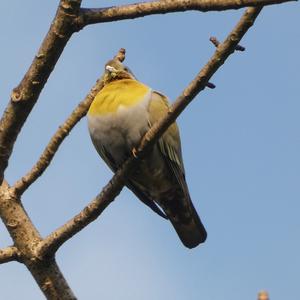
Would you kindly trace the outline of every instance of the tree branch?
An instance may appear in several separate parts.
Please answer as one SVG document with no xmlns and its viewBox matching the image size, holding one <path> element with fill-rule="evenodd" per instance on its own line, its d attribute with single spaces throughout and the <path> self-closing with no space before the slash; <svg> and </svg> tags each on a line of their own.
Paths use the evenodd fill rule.
<svg viewBox="0 0 300 300">
<path fill-rule="evenodd" d="M 164 1 L 156 1 L 144 2 L 126 5 L 103 8 L 82 8 L 77 22 L 78 29 L 91 24 L 116 21 L 120 20 L 131 19 L 142 17 L 155 14 L 163 14 L 175 12 L 181 12 L 193 10 L 205 12 L 210 11 L 220 11 L 232 9 L 238 9 L 251 6 L 259 6 L 284 3 L 290 1 L 298 1 L 296 0 L 166 0 Z"/>
<path fill-rule="evenodd" d="M 13 91 L 7 107 L 0 121 L 0 184 L 2 183 L 4 172 L 8 164 L 8 160 L 11 154 L 16 139 L 19 133 L 32 109 L 38 99 L 39 95 L 51 73 L 65 46 L 74 31 L 74 19 L 78 16 L 81 0 L 61 0 L 55 17 L 49 30 L 41 45 L 41 46 L 31 65 L 19 85 Z"/>
<path fill-rule="evenodd" d="M 103 86 L 103 83 L 101 79 L 99 79 L 87 95 L 84 100 L 80 102 L 63 124 L 60 126 L 50 140 L 39 159 L 29 172 L 16 182 L 12 188 L 14 188 L 17 195 L 21 196 L 27 188 L 41 176 L 51 162 L 59 147 L 63 141 L 77 123 L 85 116 L 87 111 L 89 108 L 91 103 L 97 94 Z"/>
<path fill-rule="evenodd" d="M 217 38 L 212 36 L 211 38 L 210 36 L 210 40 L 215 47 L 218 47 L 220 43 Z M 237 45 L 235 49 L 237 51 L 242 51 L 242 52 L 246 50 L 245 47 L 241 46 L 242 45 Z"/>
<path fill-rule="evenodd" d="M 12 238 L 15 246 L 21 254 L 21 261 L 29 270 L 47 299 L 53 299 L 72 300 L 76 299 L 73 293 L 58 267 L 54 258 L 41 260 L 37 259 L 34 255 L 35 246 L 42 240 L 42 238 L 28 216 L 18 197 L 13 192 L 6 181 L 4 180 L 0 186 L 0 216 Z"/>
<path fill-rule="evenodd" d="M 0 249 L 0 264 L 6 263 L 12 261 L 19 261 L 19 252 L 17 248 L 13 246 L 11 246 L 6 248 Z"/>
<path fill-rule="evenodd" d="M 236 26 L 223 43 L 219 45 L 214 54 L 205 66 L 177 99 L 174 104 L 170 107 L 168 114 L 158 122 L 148 131 L 135 151 L 136 155 L 129 158 L 115 174 L 99 195 L 92 201 L 77 215 L 52 233 L 37 245 L 36 254 L 38 257 L 53 256 L 60 246 L 78 232 L 99 216 L 102 212 L 114 199 L 120 192 L 125 184 L 124 180 L 129 174 L 135 165 L 139 162 L 139 158 L 144 156 L 163 133 L 175 120 L 178 116 L 195 97 L 199 92 L 205 88 L 208 81 L 234 50 L 248 29 L 252 26 L 262 7 L 248 8 Z"/>
</svg>

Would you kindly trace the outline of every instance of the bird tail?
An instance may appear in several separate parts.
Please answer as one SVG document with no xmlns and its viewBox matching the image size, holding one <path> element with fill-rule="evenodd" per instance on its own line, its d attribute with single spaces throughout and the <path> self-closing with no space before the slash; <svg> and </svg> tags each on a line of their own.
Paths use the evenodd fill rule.
<svg viewBox="0 0 300 300">
<path fill-rule="evenodd" d="M 164 201 L 160 201 L 161 206 L 171 222 L 179 237 L 183 244 L 188 248 L 193 248 L 197 246 L 201 243 L 204 243 L 207 237 L 207 233 L 194 207 L 189 195 L 186 194 L 181 192 L 182 193 L 177 193 L 176 192 L 177 196 L 175 200 L 174 198 L 167 203 Z M 167 197 L 163 199 L 167 199 Z M 174 197 L 174 190 L 173 195 Z"/>
</svg>

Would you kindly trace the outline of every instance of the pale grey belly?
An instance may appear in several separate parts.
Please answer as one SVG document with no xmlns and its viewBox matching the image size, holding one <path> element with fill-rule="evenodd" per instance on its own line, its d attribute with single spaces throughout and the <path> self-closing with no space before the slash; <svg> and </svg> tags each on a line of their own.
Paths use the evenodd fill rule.
<svg viewBox="0 0 300 300">
<path fill-rule="evenodd" d="M 116 164 L 120 164 L 127 158 L 131 151 L 140 141 L 149 128 L 148 121 L 148 116 L 146 111 L 138 111 L 132 110 L 132 112 L 120 113 L 114 114 L 114 116 L 110 115 L 106 116 L 89 116 L 88 118 L 89 130 L 94 144 L 99 153 L 101 152 L 101 147 L 104 147 L 109 153 L 114 160 Z"/>
</svg>

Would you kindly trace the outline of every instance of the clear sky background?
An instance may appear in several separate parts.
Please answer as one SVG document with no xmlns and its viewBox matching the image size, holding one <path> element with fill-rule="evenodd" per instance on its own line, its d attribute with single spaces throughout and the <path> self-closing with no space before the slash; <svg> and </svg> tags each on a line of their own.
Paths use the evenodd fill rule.
<svg viewBox="0 0 300 300">
<path fill-rule="evenodd" d="M 259 289 L 268 289 L 272 300 L 300 300 L 300 215 L 300 122 L 299 118 L 300 102 L 300 32 L 299 3 L 289 3 L 265 8 L 242 42 L 248 51 L 235 53 L 212 79 L 218 88 L 202 92 L 179 118 L 187 178 L 192 199 L 208 231 L 208 238 L 205 244 L 190 251 L 183 247 L 171 225 L 148 209 L 127 189 L 107 208 L 101 217 L 65 244 L 57 254 L 57 260 L 69 283 L 79 299 L 182 300 L 255 300 Z M 244 10 L 215 13 L 186 12 L 90 26 L 73 36 L 66 48 L 19 137 L 6 174 L 8 180 L 11 184 L 30 169 L 43 150 L 49 139 L 79 101 L 83 99 L 103 70 L 103 65 L 123 46 L 127 51 L 126 62 L 141 81 L 169 96 L 173 102 L 215 51 L 208 38 L 215 34 L 221 41 L 229 33 Z M 97 194 L 112 175 L 96 153 L 88 136 L 87 123 L 84 118 L 64 142 L 46 173 L 23 196 L 24 206 L 42 235 L 46 235 L 77 213 Z M 12 0 L 2 2 L 0 64 L 0 107 L 1 113 L 8 102 L 11 91 L 19 82 L 33 59 L 55 13 L 58 1 Z M 24 265 L 16 263 L 0 265 L 0 298 L 6 300 L 29 299 L 45 299 Z M 132 1 L 95 1 L 82 1 L 87 8 L 129 3 Z M 4 247 L 12 243 L 2 223 L 0 229 L 0 246 Z"/>
</svg>

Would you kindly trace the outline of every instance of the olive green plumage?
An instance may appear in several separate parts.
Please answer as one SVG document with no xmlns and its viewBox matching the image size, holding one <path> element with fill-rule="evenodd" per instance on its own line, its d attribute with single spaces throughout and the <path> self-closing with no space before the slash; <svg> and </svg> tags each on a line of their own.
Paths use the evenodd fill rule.
<svg viewBox="0 0 300 300">
<path fill-rule="evenodd" d="M 141 139 L 150 127 L 165 115 L 168 109 L 168 99 L 160 93 L 137 81 L 133 74 L 119 60 L 112 60 L 106 64 L 104 76 L 104 87 L 96 96 L 88 112 L 88 123 L 92 140 L 99 154 L 114 172 L 131 153 L 132 149 L 137 146 Z M 142 160 L 137 168 L 127 180 L 126 186 L 133 191 L 139 199 L 160 215 L 170 220 L 183 244 L 188 248 L 192 248 L 205 241 L 206 237 L 206 232 L 191 201 L 185 178 L 185 174 L 181 150 L 179 131 L 177 125 L 173 123 L 154 146 L 150 154 Z"/>
</svg>

